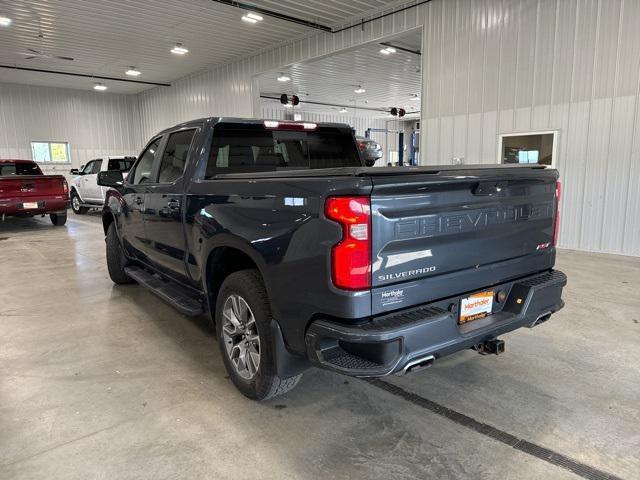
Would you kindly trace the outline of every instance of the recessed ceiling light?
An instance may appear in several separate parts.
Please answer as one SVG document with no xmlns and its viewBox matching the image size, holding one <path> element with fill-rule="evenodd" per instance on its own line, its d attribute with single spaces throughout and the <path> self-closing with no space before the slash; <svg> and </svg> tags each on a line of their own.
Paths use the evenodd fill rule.
<svg viewBox="0 0 640 480">
<path fill-rule="evenodd" d="M 131 66 L 125 73 L 126 75 L 136 77 L 140 75 L 142 73 L 133 66 Z"/>
<path fill-rule="evenodd" d="M 257 21 L 262 21 L 263 19 L 263 17 L 262 16 L 252 12 L 249 12 L 246 16 Z"/>
<path fill-rule="evenodd" d="M 288 82 L 292 79 L 290 77 L 283 73 L 280 73 L 280 74 L 277 78 L 278 81 L 281 82 Z"/>
<path fill-rule="evenodd" d="M 385 55 L 389 55 L 393 53 L 396 53 L 397 50 L 395 48 L 391 47 L 387 47 L 380 50 L 380 53 Z"/>
<path fill-rule="evenodd" d="M 189 52 L 190 51 L 186 48 L 180 43 L 176 43 L 174 47 L 171 49 L 171 53 L 179 55 L 183 55 Z"/>
<path fill-rule="evenodd" d="M 348 113 L 348 112 L 347 108 L 343 107 L 344 108 L 341 108 L 339 112 L 342 113 Z"/>
<path fill-rule="evenodd" d="M 365 93 L 366 91 L 360 84 L 354 91 L 355 93 L 360 94 Z"/>
<path fill-rule="evenodd" d="M 242 21 L 252 24 L 256 24 L 259 20 L 250 14 L 248 14 L 241 17 Z M 260 17 L 260 21 L 262 18 L 263 17 Z"/>
<path fill-rule="evenodd" d="M 98 91 L 103 91 L 107 90 L 108 87 L 105 85 L 101 83 L 96 83 L 93 88 Z"/>
<path fill-rule="evenodd" d="M 0 16 L 0 26 L 4 27 L 8 27 L 12 22 L 13 21 L 9 18 L 4 16 Z"/>
</svg>

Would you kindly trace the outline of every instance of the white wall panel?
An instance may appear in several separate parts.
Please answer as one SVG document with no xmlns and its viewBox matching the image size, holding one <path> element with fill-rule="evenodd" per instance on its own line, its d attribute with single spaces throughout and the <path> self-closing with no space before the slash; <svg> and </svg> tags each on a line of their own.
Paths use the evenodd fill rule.
<svg viewBox="0 0 640 480">
<path fill-rule="evenodd" d="M 636 255 L 640 254 L 640 126 L 640 31 L 638 27 L 640 4 L 637 0 L 443 0 L 430 2 L 426 16 L 423 99 L 423 162 L 430 164 L 451 163 L 449 152 L 465 158 L 467 163 L 494 163 L 497 157 L 498 134 L 534 130 L 560 130 L 556 161 L 564 186 L 560 242 L 562 246 L 587 250 Z M 446 71 L 452 64 L 455 69 L 455 81 L 451 81 Z M 455 36 L 446 30 L 451 24 L 451 18 L 455 18 Z M 449 114 L 447 106 L 454 102 L 454 115 Z M 455 148 L 449 148 L 452 137 Z"/>
<path fill-rule="evenodd" d="M 64 89 L 6 84 L 0 84 L 0 158 L 32 159 L 30 141 L 63 141 L 69 143 L 70 149 L 71 165 L 42 166 L 46 172 L 66 173 L 72 166 L 78 167 L 89 159 L 107 155 L 137 154 L 141 146 L 141 140 L 137 110 L 137 98 L 133 96 L 106 94 Z"/>
</svg>

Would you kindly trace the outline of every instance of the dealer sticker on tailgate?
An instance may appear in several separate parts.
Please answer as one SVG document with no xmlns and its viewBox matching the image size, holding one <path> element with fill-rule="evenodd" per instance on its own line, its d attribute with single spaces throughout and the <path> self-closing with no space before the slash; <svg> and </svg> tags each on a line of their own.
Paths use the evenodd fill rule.
<svg viewBox="0 0 640 480">
<path fill-rule="evenodd" d="M 461 300 L 459 322 L 461 324 L 474 320 L 485 317 L 491 313 L 494 295 L 494 291 L 484 291 L 472 295 Z"/>
</svg>

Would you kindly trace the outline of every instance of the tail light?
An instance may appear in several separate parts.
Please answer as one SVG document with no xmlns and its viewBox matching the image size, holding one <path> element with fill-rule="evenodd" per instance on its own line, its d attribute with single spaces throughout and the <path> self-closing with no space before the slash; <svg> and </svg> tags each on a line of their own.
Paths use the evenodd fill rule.
<svg viewBox="0 0 640 480">
<path fill-rule="evenodd" d="M 553 242 L 553 246 L 556 246 L 558 238 L 559 232 L 559 222 L 560 206 L 561 196 L 562 190 L 560 181 L 557 181 L 556 185 L 555 200 L 555 210 L 554 221 Z"/>
<path fill-rule="evenodd" d="M 325 206 L 325 215 L 342 226 L 343 234 L 342 240 L 332 248 L 331 259 L 333 283 L 336 287 L 347 290 L 361 290 L 371 288 L 371 215 L 370 198 L 366 196 L 345 196 L 343 197 L 328 197 Z"/>
<path fill-rule="evenodd" d="M 303 130 L 308 131 L 315 130 L 319 127 L 316 123 L 306 122 L 275 121 L 275 120 L 265 120 L 263 123 L 265 128 L 269 129 L 282 130 Z"/>
<path fill-rule="evenodd" d="M 361 151 L 364 151 L 366 148 L 366 146 L 364 142 L 358 142 L 358 146 Z"/>
<path fill-rule="evenodd" d="M 68 184 L 66 180 L 67 179 L 63 179 L 62 181 L 63 185 L 63 191 L 65 195 L 67 195 L 69 191 Z"/>
</svg>

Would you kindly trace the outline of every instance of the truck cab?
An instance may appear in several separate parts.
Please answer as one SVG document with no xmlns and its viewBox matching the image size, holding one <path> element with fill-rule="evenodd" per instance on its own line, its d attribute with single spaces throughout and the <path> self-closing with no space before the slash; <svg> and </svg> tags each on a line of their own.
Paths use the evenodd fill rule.
<svg viewBox="0 0 640 480">
<path fill-rule="evenodd" d="M 93 159 L 81 166 L 81 169 L 71 169 L 70 174 L 74 176 L 70 186 L 70 192 L 71 206 L 75 214 L 84 214 L 91 208 L 98 208 L 103 205 L 107 189 L 98 185 L 97 180 L 97 174 L 102 171 L 121 171 L 125 178 L 137 158 L 133 156 L 105 156 L 107 157 Z"/>
</svg>

